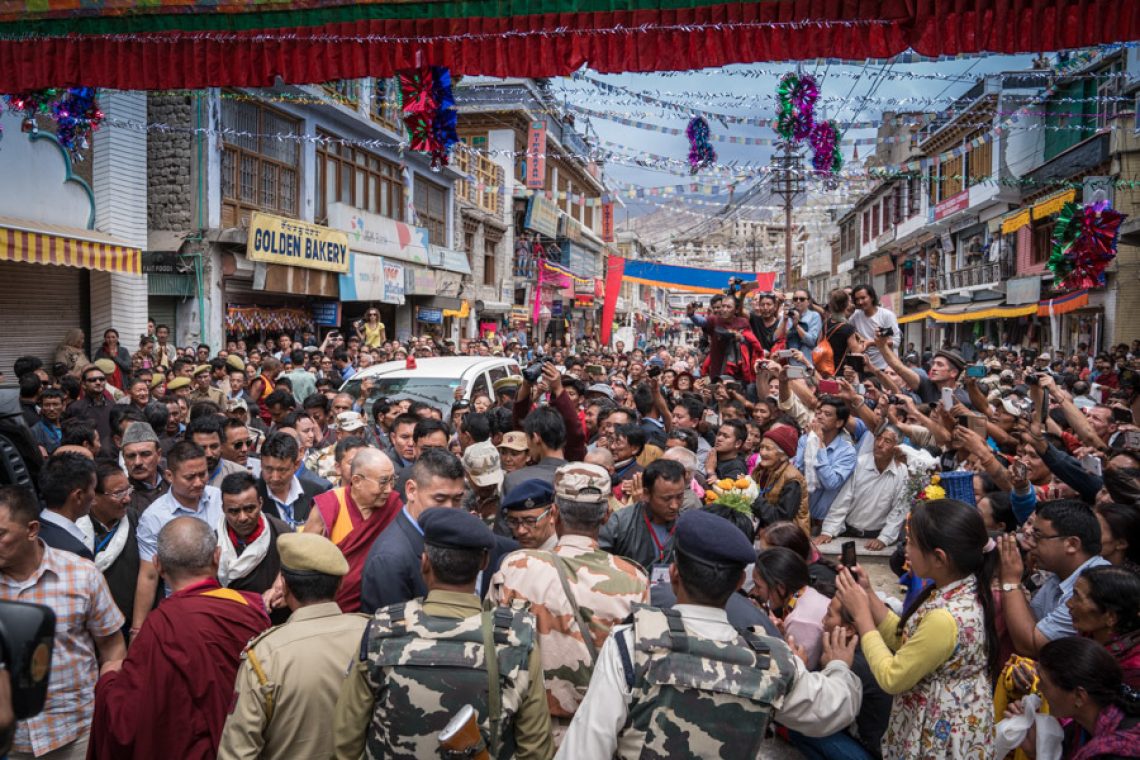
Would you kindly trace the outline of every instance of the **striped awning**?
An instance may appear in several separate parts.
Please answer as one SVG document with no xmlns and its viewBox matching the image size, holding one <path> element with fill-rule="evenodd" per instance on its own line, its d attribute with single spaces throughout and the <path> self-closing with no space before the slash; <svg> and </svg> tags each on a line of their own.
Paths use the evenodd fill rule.
<svg viewBox="0 0 1140 760">
<path fill-rule="evenodd" d="M 1039 220 L 1060 212 L 1066 203 L 1075 201 L 1076 193 L 1076 189 L 1069 189 L 1052 195 L 1036 203 L 1032 208 L 1033 219 Z"/>
<path fill-rule="evenodd" d="M 1089 292 L 1087 288 L 1071 292 L 1054 298 L 1041 300 L 1038 306 L 1037 315 L 1041 317 L 1057 316 L 1087 307 L 1089 302 Z"/>
<path fill-rule="evenodd" d="M 898 318 L 900 325 L 928 318 L 937 322 L 950 323 L 956 323 L 999 318 L 1014 318 L 1032 315 L 1036 313 L 1038 308 L 1038 304 L 1018 305 L 1013 306 L 992 302 L 988 303 L 973 303 L 953 305 L 938 309 L 932 309 Z"/>
<path fill-rule="evenodd" d="M 67 266 L 125 274 L 142 275 L 141 250 L 101 232 L 36 223 L 0 217 L 0 260 L 36 264 Z"/>
</svg>

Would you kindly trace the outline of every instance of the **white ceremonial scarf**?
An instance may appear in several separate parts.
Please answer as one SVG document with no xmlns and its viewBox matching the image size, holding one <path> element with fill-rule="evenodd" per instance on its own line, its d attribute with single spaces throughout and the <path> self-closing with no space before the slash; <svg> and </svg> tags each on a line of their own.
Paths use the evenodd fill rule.
<svg viewBox="0 0 1140 760">
<path fill-rule="evenodd" d="M 266 517 L 263 513 L 260 517 L 262 530 L 259 536 L 250 544 L 246 546 L 242 554 L 238 555 L 235 547 L 229 536 L 224 515 L 217 528 L 218 541 L 221 548 L 218 572 L 218 579 L 222 586 L 228 587 L 232 582 L 250 574 L 266 556 L 272 539 L 270 526 Z"/>
<path fill-rule="evenodd" d="M 128 519 L 125 515 L 117 525 L 107 546 L 100 552 L 95 555 L 95 562 L 97 569 L 101 572 L 105 572 L 118 558 L 126 544 L 130 531 Z M 94 526 L 90 516 L 83 516 L 75 523 L 93 546 L 96 542 Z"/>
</svg>

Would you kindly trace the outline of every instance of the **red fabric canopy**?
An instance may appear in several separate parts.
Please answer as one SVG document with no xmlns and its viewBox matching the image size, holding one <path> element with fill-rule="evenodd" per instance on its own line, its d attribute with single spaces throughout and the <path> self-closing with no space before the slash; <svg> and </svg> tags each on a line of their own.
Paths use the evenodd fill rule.
<svg viewBox="0 0 1140 760">
<path fill-rule="evenodd" d="M 138 89 L 196 88 L 206 86 L 269 86 L 275 82 L 308 83 L 369 76 L 389 76 L 399 69 L 428 64 L 449 65 L 454 73 L 531 77 L 565 75 L 586 64 L 601 72 L 693 69 L 735 63 L 818 58 L 885 58 L 911 48 L 926 56 L 980 52 L 1034 52 L 1140 39 L 1140 3 L 1123 0 L 766 0 L 762 2 L 713 2 L 709 0 L 565 0 L 556 3 L 527 0 L 441 0 L 421 2 L 306 0 L 282 5 L 225 0 L 0 0 L 0 91 L 76 85 Z"/>
</svg>

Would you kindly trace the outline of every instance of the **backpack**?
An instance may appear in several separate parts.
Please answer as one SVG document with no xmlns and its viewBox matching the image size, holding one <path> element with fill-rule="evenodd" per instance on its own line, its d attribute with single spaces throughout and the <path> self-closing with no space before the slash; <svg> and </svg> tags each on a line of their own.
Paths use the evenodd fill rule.
<svg viewBox="0 0 1140 760">
<path fill-rule="evenodd" d="M 812 362 L 815 368 L 821 375 L 834 376 L 837 369 L 842 363 L 846 356 L 846 349 L 837 362 L 829 339 L 846 322 L 837 322 L 831 330 L 827 332 L 812 350 Z"/>
</svg>

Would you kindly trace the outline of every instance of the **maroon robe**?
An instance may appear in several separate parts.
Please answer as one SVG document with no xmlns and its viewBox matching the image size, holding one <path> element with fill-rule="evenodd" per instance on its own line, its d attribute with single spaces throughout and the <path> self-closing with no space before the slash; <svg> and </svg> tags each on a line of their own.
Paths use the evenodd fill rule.
<svg viewBox="0 0 1140 760">
<path fill-rule="evenodd" d="M 107 673 L 97 682 L 88 760 L 172 758 L 199 760 L 215 758 L 224 724 L 234 693 L 234 685 L 241 654 L 249 640 L 270 626 L 260 595 L 223 588 L 212 578 L 172 594 L 147 616 L 139 634 L 132 642 L 121 670 Z"/>
<path fill-rule="evenodd" d="M 313 508 L 318 509 L 325 525 L 324 535 L 330 538 L 342 552 L 349 565 L 349 572 L 342 580 L 335 600 L 344 613 L 360 612 L 362 575 L 365 562 L 372 545 L 381 532 L 389 525 L 404 506 L 399 494 L 392 490 L 384 507 L 374 511 L 366 521 L 351 496 L 351 487 L 343 486 L 318 495 L 313 499 Z"/>
</svg>

